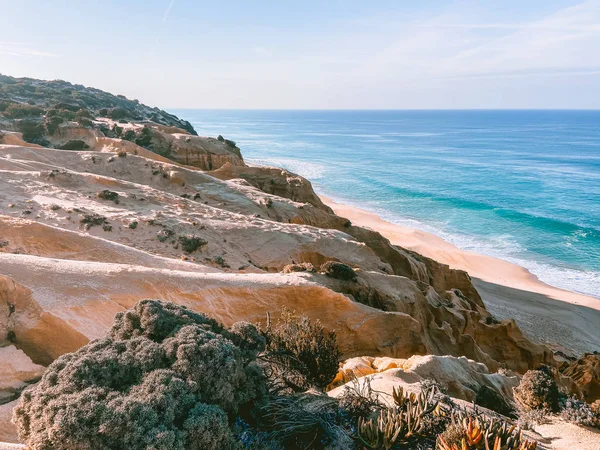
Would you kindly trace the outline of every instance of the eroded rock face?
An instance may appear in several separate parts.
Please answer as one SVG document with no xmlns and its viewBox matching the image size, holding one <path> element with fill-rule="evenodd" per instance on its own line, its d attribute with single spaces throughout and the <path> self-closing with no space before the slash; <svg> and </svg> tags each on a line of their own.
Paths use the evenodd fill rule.
<svg viewBox="0 0 600 450">
<path fill-rule="evenodd" d="M 28 385 L 40 378 L 45 368 L 40 365 L 34 364 L 31 360 L 22 350 L 18 349 L 13 345 L 4 347 L 0 347 L 0 382 L 0 404 L 10 401 L 17 397 L 22 390 Z"/>
<path fill-rule="evenodd" d="M 521 372 L 551 359 L 549 351 L 526 340 L 512 321 L 497 322 L 489 315 L 467 274 L 395 246 L 374 231 L 357 227 L 323 207 L 308 182 L 290 183 L 295 175 L 274 168 L 260 169 L 226 164 L 221 170 L 232 172 L 221 178 L 177 164 L 130 153 L 120 157 L 102 152 L 79 152 L 0 145 L 1 188 L 0 193 L 0 222 L 6 243 L 0 250 L 0 271 L 7 285 L 14 283 L 28 307 L 0 326 L 13 331 L 15 343 L 35 362 L 45 364 L 66 351 L 70 351 L 103 334 L 117 312 L 143 298 L 163 298 L 215 316 L 226 324 L 234 320 L 263 321 L 267 312 L 277 315 L 283 306 L 322 320 L 326 327 L 337 331 L 345 358 L 361 355 L 409 357 L 415 354 L 462 355 L 485 364 L 492 371 L 503 365 Z M 331 260 L 351 267 L 357 276 L 350 281 L 312 272 L 280 273 L 288 265 L 311 264 L 318 268 Z M 190 252 L 181 247 L 181 236 L 207 243 Z M 118 203 L 97 196 L 106 189 L 118 194 Z"/>
<path fill-rule="evenodd" d="M 564 365 L 561 369 L 562 374 L 571 378 L 581 390 L 583 396 L 586 402 L 591 403 L 600 399 L 600 353 L 588 353 L 575 361 Z"/>
<path fill-rule="evenodd" d="M 239 148 L 231 146 L 214 138 L 194 136 L 186 133 L 167 133 L 164 128 L 153 127 L 152 139 L 153 147 L 174 161 L 178 163 L 199 168 L 208 171 L 218 169 L 226 164 L 235 167 L 244 166 L 244 162 Z"/>
<path fill-rule="evenodd" d="M 245 166 L 228 163 L 211 172 L 211 175 L 217 178 L 225 180 L 240 178 L 264 192 L 280 197 L 287 198 L 300 203 L 308 203 L 316 207 L 329 213 L 333 214 L 332 210 L 324 204 L 321 200 L 314 192 L 310 181 L 305 178 L 280 168 L 271 167 L 249 166 Z"/>
</svg>

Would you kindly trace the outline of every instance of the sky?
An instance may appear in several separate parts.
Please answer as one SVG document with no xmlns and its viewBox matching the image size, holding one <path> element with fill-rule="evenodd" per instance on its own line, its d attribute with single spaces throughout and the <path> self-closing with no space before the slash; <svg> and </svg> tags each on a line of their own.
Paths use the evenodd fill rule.
<svg viewBox="0 0 600 450">
<path fill-rule="evenodd" d="M 473 109 L 517 108 L 600 109 L 600 0 L 579 1 L 557 0 L 449 1 L 421 0 L 334 1 L 330 0 L 217 1 L 167 0 L 0 0 L 0 74 L 46 79 L 62 79 L 138 99 L 144 103 L 165 108 L 282 109 Z"/>
</svg>

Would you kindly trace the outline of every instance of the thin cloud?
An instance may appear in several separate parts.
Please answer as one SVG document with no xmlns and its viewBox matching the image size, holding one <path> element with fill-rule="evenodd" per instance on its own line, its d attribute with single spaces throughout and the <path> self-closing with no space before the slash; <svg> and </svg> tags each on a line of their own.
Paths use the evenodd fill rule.
<svg viewBox="0 0 600 450">
<path fill-rule="evenodd" d="M 164 14 L 162 22 L 165 23 L 167 20 L 170 14 L 175 2 L 175 0 L 171 0 L 169 5 Z"/>
</svg>

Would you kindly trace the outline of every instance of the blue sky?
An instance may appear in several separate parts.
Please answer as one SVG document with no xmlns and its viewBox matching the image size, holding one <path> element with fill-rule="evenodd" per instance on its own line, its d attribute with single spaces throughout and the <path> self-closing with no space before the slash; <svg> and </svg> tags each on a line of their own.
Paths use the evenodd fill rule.
<svg viewBox="0 0 600 450">
<path fill-rule="evenodd" d="M 58 78 L 123 94 L 149 104 L 174 108 L 277 108 L 336 109 L 535 108 L 600 108 L 600 0 L 582 1 L 402 1 L 240 1 L 132 0 L 128 1 L 62 0 L 0 0 L 0 73 L 46 79 Z"/>
</svg>

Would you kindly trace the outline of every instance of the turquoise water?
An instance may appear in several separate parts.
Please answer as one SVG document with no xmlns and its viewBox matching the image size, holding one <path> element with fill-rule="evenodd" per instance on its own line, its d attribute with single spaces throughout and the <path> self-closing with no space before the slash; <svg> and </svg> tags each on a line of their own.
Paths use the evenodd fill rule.
<svg viewBox="0 0 600 450">
<path fill-rule="evenodd" d="M 461 248 L 511 261 L 526 267 L 548 284 L 600 297 L 600 111 L 241 111 L 173 110 L 175 114 L 190 121 L 201 135 L 222 135 L 237 142 L 248 162 L 281 166 L 309 178 L 318 191 L 336 200 L 372 211 L 390 221 L 435 233 Z"/>
</svg>

